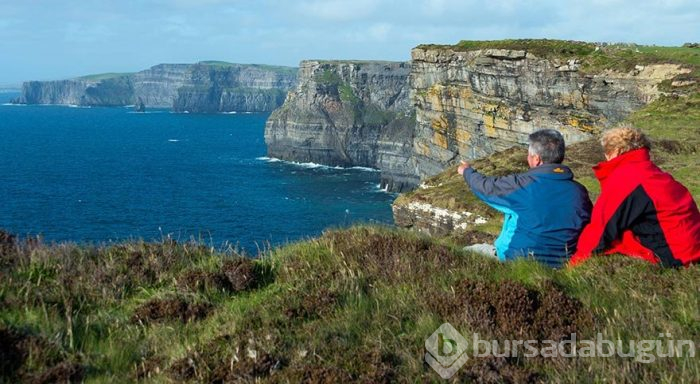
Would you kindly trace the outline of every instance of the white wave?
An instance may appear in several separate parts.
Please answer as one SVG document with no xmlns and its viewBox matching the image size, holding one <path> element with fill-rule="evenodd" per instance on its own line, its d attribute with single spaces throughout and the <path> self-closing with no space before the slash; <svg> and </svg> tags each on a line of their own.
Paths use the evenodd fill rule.
<svg viewBox="0 0 700 384">
<path fill-rule="evenodd" d="M 25 107 L 28 105 L 26 104 L 20 104 L 8 103 L 4 103 L 0 105 L 5 106 L 18 106 Z"/>
<path fill-rule="evenodd" d="M 178 142 L 181 140 L 177 139 L 168 139 L 168 142 Z"/>
<path fill-rule="evenodd" d="M 220 112 L 223 114 L 236 114 L 239 112 L 235 111 L 231 111 L 227 112 Z"/>
<path fill-rule="evenodd" d="M 394 192 L 391 192 L 390 193 L 388 184 L 384 187 L 382 189 L 381 184 L 373 184 L 372 189 L 371 187 L 372 192 L 378 193 L 395 194 Z"/>
<path fill-rule="evenodd" d="M 277 158 L 265 157 L 259 157 L 255 159 L 270 162 L 279 162 L 309 169 L 315 169 L 319 168 L 323 169 L 344 170 L 357 170 L 371 172 L 379 172 L 379 170 L 377 169 L 367 167 L 355 166 L 351 167 L 331 166 L 310 162 L 298 162 L 282 160 Z"/>
<path fill-rule="evenodd" d="M 276 158 L 272 158 L 264 156 L 262 157 L 257 157 L 256 160 L 266 161 L 269 162 L 282 162 L 282 160 Z"/>
</svg>

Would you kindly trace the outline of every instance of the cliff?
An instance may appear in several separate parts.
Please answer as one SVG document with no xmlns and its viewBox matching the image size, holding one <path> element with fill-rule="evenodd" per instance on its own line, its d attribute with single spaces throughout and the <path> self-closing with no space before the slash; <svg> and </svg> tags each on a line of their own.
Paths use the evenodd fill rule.
<svg viewBox="0 0 700 384">
<path fill-rule="evenodd" d="M 87 79 L 77 79 L 53 81 L 32 81 L 23 83 L 21 96 L 13 102 L 20 104 L 54 104 L 77 105 L 95 105 L 116 106 L 133 104 L 133 84 L 130 78 L 121 76 L 99 81 Z"/>
<path fill-rule="evenodd" d="M 590 167 L 604 159 L 595 135 L 605 128 L 622 121 L 631 123 L 645 131 L 653 141 L 655 161 L 690 189 L 694 196 L 700 196 L 700 183 L 695 176 L 700 168 L 697 152 L 700 148 L 700 132 L 696 128 L 700 113 L 700 67 L 697 62 L 697 48 L 595 46 L 579 43 L 543 41 L 544 48 L 554 43 L 567 46 L 567 50 L 543 49 L 530 41 L 464 42 L 454 46 L 424 46 L 414 49 L 411 77 L 417 120 L 412 157 L 422 181 L 418 188 L 397 198 L 393 205 L 395 224 L 400 227 L 412 228 L 431 235 L 459 237 L 464 239 L 483 238 L 483 234 L 495 235 L 499 232 L 502 216 L 476 199 L 456 172 L 455 160 L 481 158 L 473 166 L 485 174 L 500 175 L 526 170 L 524 143 L 529 133 L 539 128 L 556 128 L 564 134 L 568 143 L 566 163 L 571 166 L 578 180 L 584 184 L 594 199 L 599 189 Z"/>
<path fill-rule="evenodd" d="M 571 52 L 543 57 L 546 53 L 532 52 L 526 44 L 522 49 L 487 48 L 487 44 L 473 46 L 465 42 L 455 46 L 419 46 L 412 51 L 411 87 L 413 92 L 417 121 L 413 146 L 417 172 L 420 177 L 431 176 L 441 172 L 452 160 L 480 158 L 516 145 L 525 144 L 529 133 L 542 128 L 553 128 L 561 131 L 568 143 L 580 142 L 624 119 L 631 113 L 657 98 L 660 94 L 657 84 L 688 71 L 675 64 L 667 63 L 640 65 L 630 71 L 600 70 L 586 71 L 584 55 L 595 53 L 595 46 L 585 43 L 571 43 Z"/>
<path fill-rule="evenodd" d="M 94 106 L 121 106 L 135 104 L 140 98 L 147 107 L 171 107 L 177 111 L 202 112 L 251 111 L 271 111 L 281 105 L 285 94 L 294 84 L 296 77 L 295 68 L 270 66 L 233 64 L 220 62 L 203 62 L 195 64 L 161 64 L 133 74 L 106 74 L 59 81 L 33 81 L 24 83 L 21 96 L 15 102 L 21 104 L 64 104 Z"/>
<path fill-rule="evenodd" d="M 424 45 L 413 49 L 411 63 L 339 62 L 304 61 L 299 70 L 299 82 L 282 107 L 271 115 L 266 127 L 266 139 L 269 155 L 287 160 L 346 166 L 356 165 L 380 168 L 382 172 L 382 185 L 391 190 L 405 190 L 416 186 L 420 179 L 436 175 L 458 159 L 477 159 L 525 143 L 529 133 L 544 127 L 557 129 L 563 133 L 568 143 L 585 142 L 603 129 L 612 126 L 673 88 L 671 82 L 681 87 L 691 70 L 676 59 L 666 57 L 654 47 L 612 46 L 553 40 L 505 40 L 479 42 L 465 41 L 453 46 Z"/>
<path fill-rule="evenodd" d="M 303 61 L 300 65 L 297 85 L 288 95 L 282 107 L 272 113 L 266 125 L 265 136 L 269 156 L 293 161 L 318 163 L 336 166 L 359 166 L 379 168 L 382 172 L 382 187 L 391 190 L 400 191 L 416 185 L 417 178 L 410 166 L 410 162 L 414 117 L 409 97 L 408 77 L 411 65 L 401 62 L 348 61 Z"/>
<path fill-rule="evenodd" d="M 282 105 L 288 90 L 292 88 L 296 79 L 296 69 L 290 68 L 256 65 L 246 65 L 222 63 L 211 64 L 207 63 L 200 63 L 191 67 L 188 81 L 178 88 L 173 108 L 177 111 L 205 112 L 246 111 L 256 112 L 261 111 L 271 111 Z"/>
</svg>

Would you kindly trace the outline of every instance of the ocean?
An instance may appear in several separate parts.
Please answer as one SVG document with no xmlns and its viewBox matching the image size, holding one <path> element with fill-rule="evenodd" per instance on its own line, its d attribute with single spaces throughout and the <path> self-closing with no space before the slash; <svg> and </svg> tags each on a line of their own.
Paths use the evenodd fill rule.
<svg viewBox="0 0 700 384">
<path fill-rule="evenodd" d="M 197 240 L 214 247 L 237 246 L 250 254 L 256 254 L 258 250 L 318 235 L 326 228 L 347 226 L 356 223 L 392 223 L 390 204 L 396 196 L 379 189 L 379 171 L 358 168 L 335 168 L 312 164 L 297 164 L 267 158 L 263 135 L 265 122 L 269 114 L 174 114 L 165 109 L 151 109 L 142 114 L 125 107 L 14 106 L 6 104 L 18 93 L 0 93 L 0 228 L 22 236 L 40 236 L 47 242 L 105 243 L 139 239 L 150 241 L 169 237 L 179 241 Z"/>
</svg>

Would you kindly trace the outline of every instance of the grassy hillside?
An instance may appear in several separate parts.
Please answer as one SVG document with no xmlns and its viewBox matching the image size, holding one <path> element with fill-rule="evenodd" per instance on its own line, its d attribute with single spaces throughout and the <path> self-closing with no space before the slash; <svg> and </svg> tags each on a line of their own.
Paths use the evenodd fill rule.
<svg viewBox="0 0 700 384">
<path fill-rule="evenodd" d="M 659 333 L 671 333 L 670 339 L 700 340 L 700 267 L 665 271 L 643 262 L 622 258 L 601 258 L 574 270 L 551 271 L 529 260 L 505 264 L 463 252 L 450 242 L 425 238 L 409 232 L 373 227 L 328 231 L 319 238 L 274 249 L 254 261 L 193 244 L 159 243 L 130 243 L 101 247 L 62 245 L 49 246 L 3 237 L 0 295 L 0 358 L 3 381 L 51 382 L 68 378 L 88 382 L 126 381 L 163 382 L 197 381 L 202 382 L 438 382 L 442 380 L 423 361 L 425 339 L 446 320 L 466 336 L 478 331 L 481 339 L 561 339 L 576 331 L 578 340 L 594 338 L 597 332 L 616 340 L 659 339 Z M 484 382 L 579 382 L 584 377 L 596 382 L 675 383 L 700 381 L 700 358 L 660 358 L 648 364 L 622 357 L 536 358 L 529 359 L 482 357 L 469 359 L 454 379 Z"/>
</svg>

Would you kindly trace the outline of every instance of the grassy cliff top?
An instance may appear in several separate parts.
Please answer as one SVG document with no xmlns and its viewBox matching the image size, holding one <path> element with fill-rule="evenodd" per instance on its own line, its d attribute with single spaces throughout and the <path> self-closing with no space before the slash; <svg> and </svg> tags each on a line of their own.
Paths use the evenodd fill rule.
<svg viewBox="0 0 700 384">
<path fill-rule="evenodd" d="M 566 60 L 577 59 L 581 61 L 583 71 L 592 72 L 597 72 L 608 69 L 628 72 L 638 65 L 645 65 L 663 63 L 670 63 L 679 64 L 694 70 L 691 74 L 684 76 L 690 79 L 700 80 L 700 48 L 687 46 L 678 47 L 648 46 L 632 44 L 614 44 L 544 39 L 508 39 L 504 40 L 481 41 L 463 40 L 454 45 L 420 45 L 416 48 L 425 49 L 447 49 L 455 51 L 470 51 L 488 49 L 524 50 L 540 58 Z"/>
<path fill-rule="evenodd" d="M 700 287 L 700 266 L 672 271 L 630 258 L 597 258 L 573 270 L 550 270 L 528 259 L 505 264 L 465 252 L 450 242 L 426 238 L 411 232 L 375 227 L 356 227 L 329 231 L 317 238 L 273 249 L 253 260 L 193 243 L 149 243 L 135 242 L 106 246 L 46 245 L 0 236 L 0 366 L 1 382 L 112 381 L 177 382 L 443 382 L 423 361 L 425 340 L 444 322 L 448 321 L 470 340 L 475 332 L 484 340 L 563 340 L 575 332 L 578 340 L 593 340 L 598 332 L 614 340 L 657 340 L 660 333 L 670 333 L 673 340 L 700 340 L 698 291 Z M 471 358 L 457 374 L 458 381 L 507 382 L 548 382 L 575 383 L 585 376 L 593 382 L 697 382 L 700 378 L 700 359 L 688 357 L 687 345 L 684 358 L 660 358 L 649 364 L 622 357 L 505 359 L 493 357 Z"/>
<path fill-rule="evenodd" d="M 107 73 L 95 74 L 78 77 L 78 79 L 84 80 L 88 80 L 97 81 L 106 80 L 121 77 L 130 76 L 134 74 L 135 73 L 131 73 L 127 72 L 128 73 Z"/>
<path fill-rule="evenodd" d="M 286 66 L 281 66 L 262 64 L 245 64 L 233 63 L 222 61 L 215 61 L 201 61 L 196 64 L 198 64 L 210 66 L 215 67 L 251 67 L 274 72 L 283 73 L 295 74 L 298 69 L 299 68 Z"/>
<path fill-rule="evenodd" d="M 405 61 L 398 61 L 376 60 L 353 60 L 331 59 L 306 59 L 301 62 L 317 62 L 321 64 L 369 64 L 390 65 L 405 64 L 409 62 Z"/>
</svg>

